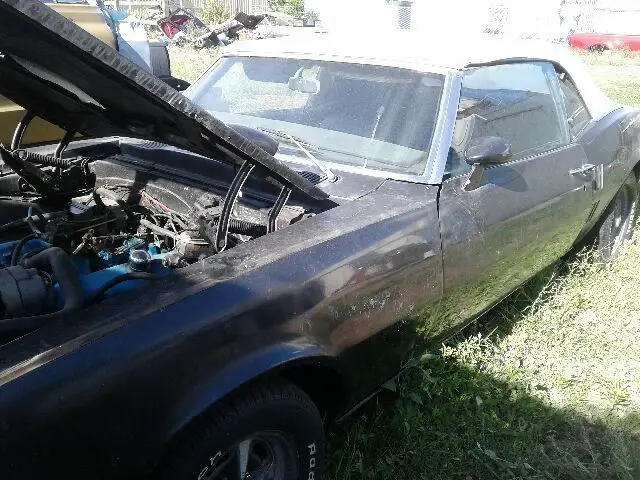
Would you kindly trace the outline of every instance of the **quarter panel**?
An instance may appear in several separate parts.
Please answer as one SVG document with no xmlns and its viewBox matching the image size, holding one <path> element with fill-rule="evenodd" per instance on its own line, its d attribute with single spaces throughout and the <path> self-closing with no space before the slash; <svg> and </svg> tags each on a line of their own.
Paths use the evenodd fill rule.
<svg viewBox="0 0 640 480">
<path fill-rule="evenodd" d="M 591 219 L 583 229 L 582 235 L 588 233 L 603 214 L 620 187 L 635 166 L 640 160 L 640 117 L 638 109 L 626 108 L 619 108 L 602 119 L 586 131 L 579 140 L 585 151 L 589 163 L 602 168 L 604 182 L 601 189 L 594 190 L 594 185 L 589 185 L 593 193 L 594 210 Z"/>
</svg>

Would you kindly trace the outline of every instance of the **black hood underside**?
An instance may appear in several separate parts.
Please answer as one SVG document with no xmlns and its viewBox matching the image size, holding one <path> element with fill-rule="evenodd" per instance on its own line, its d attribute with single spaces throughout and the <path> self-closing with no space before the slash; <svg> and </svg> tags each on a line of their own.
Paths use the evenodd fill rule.
<svg viewBox="0 0 640 480">
<path fill-rule="evenodd" d="M 164 143 L 220 160 L 241 164 L 248 161 L 267 170 L 270 176 L 283 184 L 301 191 L 316 199 L 325 199 L 326 194 L 252 142 L 209 114 L 162 81 L 141 69 L 110 47 L 37 0 L 0 0 L 0 93 L 36 115 L 68 131 L 79 132 L 92 137 L 120 136 L 140 138 Z"/>
</svg>

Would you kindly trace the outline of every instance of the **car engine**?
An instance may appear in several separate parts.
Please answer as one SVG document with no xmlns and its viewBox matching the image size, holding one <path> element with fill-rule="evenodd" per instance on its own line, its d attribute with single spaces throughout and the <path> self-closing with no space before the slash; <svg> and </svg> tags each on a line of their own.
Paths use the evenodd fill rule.
<svg viewBox="0 0 640 480">
<path fill-rule="evenodd" d="M 269 208 L 252 208 L 235 201 L 227 212 L 224 245 L 216 245 L 227 197 L 196 188 L 189 189 L 190 197 L 186 200 L 167 188 L 147 184 L 140 186 L 128 181 L 118 184 L 113 182 L 90 188 L 84 195 L 52 201 L 21 201 L 13 210 L 23 208 L 25 215 L 0 226 L 0 332 L 35 329 L 51 318 L 98 303 L 105 299 L 148 285 L 204 258 L 266 234 L 275 223 L 269 221 Z M 310 215 L 294 205 L 278 210 L 277 227 L 281 228 Z M 179 190 L 181 186 L 173 181 L 173 190 Z M 181 205 L 180 211 L 175 208 L 176 203 Z"/>
<path fill-rule="evenodd" d="M 110 296 L 170 273 L 172 269 L 181 267 L 213 252 L 208 242 L 198 237 L 198 226 L 189 216 L 174 211 L 143 191 L 134 196 L 124 188 L 96 188 L 92 195 L 72 199 L 65 210 L 46 213 L 34 205 L 30 206 L 25 218 L 3 226 L 2 230 L 20 230 L 27 226 L 31 232 L 19 239 L 0 244 L 0 318 L 24 317 L 91 304 L 106 296 Z"/>
</svg>

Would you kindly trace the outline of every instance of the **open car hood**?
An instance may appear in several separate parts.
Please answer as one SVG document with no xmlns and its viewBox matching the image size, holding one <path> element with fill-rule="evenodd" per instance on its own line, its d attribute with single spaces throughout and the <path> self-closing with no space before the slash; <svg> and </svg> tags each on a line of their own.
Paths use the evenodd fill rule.
<svg viewBox="0 0 640 480">
<path fill-rule="evenodd" d="M 142 69 L 70 21 L 37 0 L 0 0 L 0 93 L 40 117 L 68 131 L 79 132 L 93 137 L 120 136 L 146 139 L 171 145 L 210 157 L 239 164 L 249 161 L 267 170 L 270 176 L 288 187 L 297 189 L 317 199 L 327 198 L 327 194 L 252 142 L 209 114 L 162 81 Z"/>
</svg>

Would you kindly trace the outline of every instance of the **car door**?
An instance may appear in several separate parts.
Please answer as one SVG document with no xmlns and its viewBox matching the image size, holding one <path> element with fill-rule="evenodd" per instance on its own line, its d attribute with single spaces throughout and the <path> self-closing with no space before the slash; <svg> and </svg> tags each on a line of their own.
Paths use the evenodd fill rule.
<svg viewBox="0 0 640 480">
<path fill-rule="evenodd" d="M 591 205 L 590 177 L 580 174 L 580 170 L 587 161 L 583 148 L 571 141 L 564 103 L 553 64 L 542 62 L 522 62 L 479 67 L 467 70 L 464 75 L 454 134 L 441 191 L 439 209 L 443 253 L 445 314 L 442 320 L 453 328 L 485 311 L 542 269 L 551 264 L 570 249 L 588 216 Z M 513 156 L 508 163 L 487 168 L 479 187 L 465 191 L 471 168 L 464 160 L 465 149 L 471 140 L 489 136 L 503 137 L 510 142 Z"/>
</svg>

